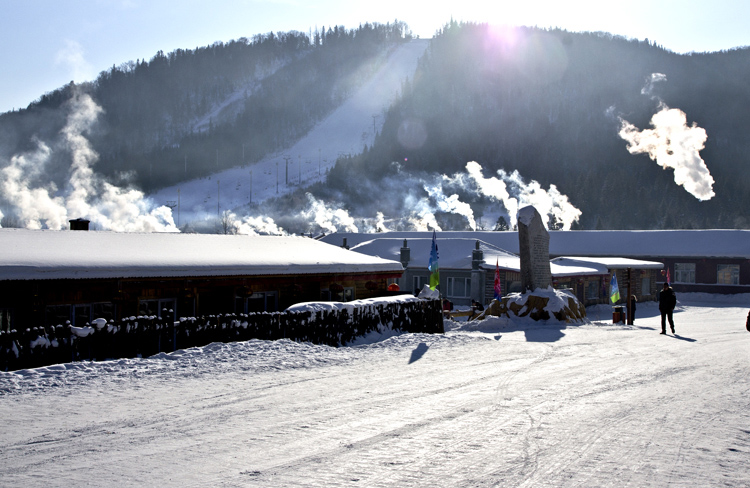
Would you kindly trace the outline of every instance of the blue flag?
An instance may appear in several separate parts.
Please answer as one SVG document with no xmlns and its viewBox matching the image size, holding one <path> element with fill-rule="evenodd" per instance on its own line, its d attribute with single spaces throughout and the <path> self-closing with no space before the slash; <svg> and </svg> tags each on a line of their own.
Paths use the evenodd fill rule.
<svg viewBox="0 0 750 488">
<path fill-rule="evenodd" d="M 428 266 L 429 271 L 431 272 L 430 277 L 430 281 L 429 285 L 431 290 L 435 290 L 439 283 L 439 276 L 438 253 L 438 247 L 436 241 L 436 232 L 433 230 L 432 245 Z"/>
<path fill-rule="evenodd" d="M 611 285 L 610 297 L 611 301 L 613 304 L 620 300 L 620 294 L 618 285 L 616 277 L 616 274 L 613 274 Z"/>
</svg>

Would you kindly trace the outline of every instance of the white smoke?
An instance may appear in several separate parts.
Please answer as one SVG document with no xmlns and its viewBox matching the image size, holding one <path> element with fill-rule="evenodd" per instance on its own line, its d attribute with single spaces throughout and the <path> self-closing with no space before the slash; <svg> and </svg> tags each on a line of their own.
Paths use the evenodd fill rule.
<svg viewBox="0 0 750 488">
<path fill-rule="evenodd" d="M 388 230 L 386 226 L 384 213 L 380 212 L 377 212 L 374 224 L 375 232 L 387 232 Z"/>
<path fill-rule="evenodd" d="M 641 94 L 653 97 L 653 91 L 656 83 L 662 82 L 666 82 L 667 78 L 665 74 L 659 73 L 652 73 L 644 86 L 641 91 Z"/>
<path fill-rule="evenodd" d="M 361 218 L 362 224 L 359 230 L 364 233 L 385 232 L 389 232 L 388 224 L 385 218 L 385 213 L 378 211 L 374 218 Z"/>
<path fill-rule="evenodd" d="M 533 180 L 527 184 L 516 170 L 509 175 L 501 169 L 497 172 L 504 180 L 510 183 L 517 193 L 517 208 L 522 208 L 528 205 L 534 206 L 540 214 L 545 225 L 549 225 L 549 216 L 554 217 L 557 224 L 561 226 L 561 230 L 570 230 L 573 223 L 578 221 L 582 212 L 571 204 L 567 196 L 560 193 L 555 184 L 551 184 L 548 190 L 544 190 L 538 182 Z M 512 225 L 516 225 L 515 218 L 511 214 Z"/>
<path fill-rule="evenodd" d="M 653 116 L 650 123 L 653 128 L 640 131 L 632 124 L 620 117 L 621 127 L 618 135 L 628 143 L 627 149 L 632 154 L 645 153 L 664 169 L 670 168 L 674 169 L 674 181 L 699 200 L 703 201 L 711 199 L 715 194 L 712 188 L 714 180 L 699 153 L 704 148 L 707 137 L 706 131 L 695 123 L 688 127 L 686 114 L 678 109 L 671 109 L 661 101 L 659 105 L 660 111 Z M 664 81 L 666 77 L 657 73 L 652 76 L 652 80 L 642 92 L 650 95 L 653 81 Z"/>
<path fill-rule="evenodd" d="M 440 231 L 442 230 L 434 214 L 436 210 L 431 204 L 429 199 L 424 197 L 418 199 L 411 195 L 406 198 L 404 207 L 412 210 L 405 219 L 407 226 L 417 231 L 427 231 L 431 230 Z"/>
<path fill-rule="evenodd" d="M 44 175 L 44 171 L 53 151 L 44 141 L 37 141 L 37 148 L 32 152 L 13 156 L 7 166 L 2 169 L 2 195 L 23 226 L 34 229 L 47 228 L 57 230 L 66 228 L 68 220 L 75 218 L 86 218 L 98 229 L 129 232 L 177 231 L 170 208 L 163 206 L 154 209 L 139 190 L 120 188 L 104 180 L 92 170 L 99 156 L 93 149 L 84 134 L 92 127 L 102 110 L 87 94 L 76 94 L 68 104 L 70 111 L 56 147 L 61 151 L 69 152 L 71 157 L 70 174 L 66 188 L 59 190 L 53 182 L 38 183 Z"/>
<path fill-rule="evenodd" d="M 63 198 L 50 196 L 58 190 L 53 182 L 48 183 L 46 187 L 31 188 L 33 183 L 41 174 L 43 169 L 51 154 L 51 150 L 43 141 L 37 141 L 37 148 L 32 152 L 13 156 L 9 164 L 1 170 L 2 176 L 2 190 L 3 196 L 21 223 L 26 227 L 32 229 L 41 229 L 44 223 L 50 229 L 60 229 L 67 224 L 67 212 L 65 208 Z"/>
<path fill-rule="evenodd" d="M 475 162 L 468 162 L 465 171 L 450 176 L 435 174 L 422 176 L 399 172 L 397 177 L 387 178 L 377 184 L 362 181 L 361 192 L 373 195 L 381 195 L 377 202 L 357 207 L 355 202 L 345 208 L 334 200 L 324 201 L 307 192 L 305 206 L 295 214 L 269 207 L 265 217 L 239 217 L 234 213 L 226 212 L 220 223 L 226 233 L 261 234 L 356 232 L 381 232 L 410 230 L 421 231 L 442 231 L 446 225 L 452 230 L 477 229 L 476 213 L 481 208 L 485 217 L 490 210 L 495 219 L 500 212 L 514 227 L 518 208 L 534 204 L 547 226 L 552 218 L 557 227 L 568 231 L 581 214 L 553 184 L 547 191 L 536 181 L 526 183 L 517 171 L 509 174 L 500 169 L 495 176 L 484 178 L 482 166 Z M 445 219 L 445 213 L 463 217 L 464 225 L 457 219 Z"/>
<path fill-rule="evenodd" d="M 499 178 L 494 177 L 484 178 L 481 165 L 475 162 L 469 162 L 466 166 L 469 181 L 475 185 L 477 193 L 498 202 L 502 203 L 508 213 L 511 228 L 517 224 L 517 210 L 528 205 L 533 205 L 540 214 L 545 225 L 549 225 L 550 217 L 553 217 L 562 230 L 570 230 L 573 223 L 579 220 L 581 211 L 571 204 L 567 196 L 561 194 L 555 185 L 550 185 L 549 190 L 543 189 L 539 183 L 533 180 L 529 183 L 525 182 L 517 170 L 509 174 L 501 169 L 497 171 Z"/>
<path fill-rule="evenodd" d="M 288 235 L 288 233 L 277 225 L 272 218 L 263 216 L 256 217 L 250 216 L 238 217 L 233 211 L 226 211 L 222 216 L 222 225 L 225 226 L 224 231 L 229 234 L 249 235 L 253 236 L 258 235 Z"/>
<path fill-rule="evenodd" d="M 471 229 L 476 231 L 476 223 L 473 211 L 469 203 L 461 202 L 458 195 L 454 194 L 448 197 L 445 196 L 442 186 L 438 185 L 425 185 L 424 188 L 430 197 L 435 200 L 437 206 L 437 210 L 447 213 L 451 213 L 460 215 L 466 218 Z"/>
<path fill-rule="evenodd" d="M 339 208 L 331 208 L 324 202 L 315 198 L 312 194 L 307 193 L 308 203 L 307 208 L 302 211 L 300 215 L 303 218 L 313 222 L 318 227 L 326 232 L 335 232 L 339 230 L 349 232 L 358 232 L 358 228 L 355 224 L 354 220 L 345 209 Z"/>
</svg>

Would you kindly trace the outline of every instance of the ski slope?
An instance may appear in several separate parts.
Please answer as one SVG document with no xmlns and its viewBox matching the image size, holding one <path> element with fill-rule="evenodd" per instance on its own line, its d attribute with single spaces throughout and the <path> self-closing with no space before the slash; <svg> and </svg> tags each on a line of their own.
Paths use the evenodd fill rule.
<svg viewBox="0 0 750 488">
<path fill-rule="evenodd" d="M 591 308 L 589 324 L 569 326 L 492 319 L 477 324 L 445 322 L 452 329 L 444 335 L 405 335 L 338 349 L 286 341 L 216 344 L 152 358 L 68 365 L 0 374 L 0 414 L 3 420 L 0 448 L 0 480 L 7 487 L 108 486 L 213 487 L 457 487 L 750 486 L 750 334 L 744 329 L 750 295 L 735 297 L 682 294 L 675 319 L 678 336 L 661 336 L 656 303 L 640 303 L 634 326 L 612 325 L 610 307 Z"/>
<path fill-rule="evenodd" d="M 398 47 L 388 58 L 381 68 L 349 98 L 325 119 L 319 123 L 303 138 L 286 150 L 270 156 L 254 164 L 222 171 L 209 177 L 196 179 L 163 189 L 149 196 L 155 205 L 163 205 L 169 202 L 179 202 L 179 207 L 172 210 L 176 221 L 184 222 L 218 215 L 224 210 L 233 209 L 249 203 L 255 203 L 293 191 L 324 179 L 327 170 L 332 167 L 339 156 L 360 153 L 365 145 L 370 145 L 374 142 L 375 132 L 381 128 L 384 121 L 384 111 L 398 98 L 403 81 L 413 77 L 419 57 L 426 51 L 429 40 L 413 40 Z"/>
</svg>

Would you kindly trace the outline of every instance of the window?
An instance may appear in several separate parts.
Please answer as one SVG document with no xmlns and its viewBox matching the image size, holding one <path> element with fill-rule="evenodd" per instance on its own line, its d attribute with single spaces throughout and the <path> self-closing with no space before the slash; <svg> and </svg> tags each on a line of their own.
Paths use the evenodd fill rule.
<svg viewBox="0 0 750 488">
<path fill-rule="evenodd" d="M 674 267 L 675 271 L 674 282 L 677 283 L 695 283 L 695 263 L 675 263 Z"/>
<path fill-rule="evenodd" d="M 471 287 L 470 278 L 458 278 L 448 277 L 448 285 L 447 296 L 457 298 L 468 298 L 470 294 Z"/>
<path fill-rule="evenodd" d="M 92 319 L 91 314 L 91 305 L 74 305 L 73 321 L 73 325 L 80 327 L 84 326 L 90 323 Z"/>
<path fill-rule="evenodd" d="M 418 292 L 422 290 L 426 284 L 429 285 L 429 277 L 427 276 L 414 276 L 413 279 L 413 288 L 415 292 Z"/>
<path fill-rule="evenodd" d="M 139 315 L 146 316 L 156 316 L 160 318 L 167 318 L 164 313 L 170 314 L 173 319 L 176 317 L 176 299 L 151 299 L 149 300 L 143 300 L 139 301 Z"/>
<path fill-rule="evenodd" d="M 587 285 L 586 298 L 592 300 L 599 298 L 599 284 L 598 280 L 590 280 Z"/>
<path fill-rule="evenodd" d="M 71 305 L 58 305 L 54 306 L 47 306 L 45 310 L 45 321 L 47 325 L 57 326 L 58 325 L 65 325 L 67 321 L 72 323 L 71 310 Z"/>
<path fill-rule="evenodd" d="M 274 312 L 278 310 L 277 301 L 277 296 L 276 292 L 256 292 L 245 298 L 241 297 L 236 297 L 236 313 Z"/>
<path fill-rule="evenodd" d="M 114 320 L 116 318 L 115 311 L 115 305 L 112 303 L 95 303 L 91 305 L 91 319 L 103 318 L 108 321 Z"/>
<path fill-rule="evenodd" d="M 718 264 L 717 267 L 717 284 L 734 285 L 739 285 L 739 265 L 729 264 Z"/>
<path fill-rule="evenodd" d="M 507 293 L 519 293 L 523 291 L 522 288 L 522 283 L 519 279 L 514 281 L 509 281 L 507 285 Z"/>
<path fill-rule="evenodd" d="M 52 326 L 63 325 L 69 321 L 73 326 L 80 327 L 85 326 L 95 319 L 102 318 L 108 321 L 115 319 L 115 305 L 108 302 L 102 302 L 102 303 L 66 305 L 57 305 L 45 307 L 45 323 Z"/>
<path fill-rule="evenodd" d="M 650 281 L 650 277 L 643 277 L 641 281 L 641 291 L 642 295 L 647 296 L 651 295 Z"/>
</svg>

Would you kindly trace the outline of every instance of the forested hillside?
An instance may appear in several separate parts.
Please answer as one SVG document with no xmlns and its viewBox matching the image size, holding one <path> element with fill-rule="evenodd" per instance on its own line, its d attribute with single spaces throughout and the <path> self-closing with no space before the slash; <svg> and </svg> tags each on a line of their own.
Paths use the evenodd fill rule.
<svg viewBox="0 0 750 488">
<path fill-rule="evenodd" d="M 407 26 L 400 21 L 386 24 L 364 24 L 353 30 L 338 26 L 318 29 L 311 34 L 299 32 L 272 33 L 163 54 L 160 50 L 151 60 L 131 61 L 102 72 L 94 82 L 81 85 L 69 85 L 44 95 L 25 110 L 3 114 L 0 118 L 0 158 L 6 159 L 33 146 L 36 139 L 49 140 L 63 127 L 65 115 L 58 109 L 70 99 L 73 91 L 88 92 L 103 111 L 95 131 L 88 136 L 99 157 L 96 170 L 111 177 L 126 172 L 139 187 L 148 190 L 256 160 L 268 153 L 285 147 L 305 133 L 344 99 L 376 68 L 390 48 L 411 38 Z"/>
<path fill-rule="evenodd" d="M 468 204 L 481 228 L 496 228 L 499 204 L 460 185 L 469 161 L 477 161 L 486 179 L 517 170 L 526 181 L 535 180 L 547 189 L 554 185 L 581 214 L 573 229 L 749 228 L 750 224 L 750 111 L 750 48 L 714 53 L 675 54 L 648 40 L 633 40 L 602 33 L 580 33 L 532 28 L 499 29 L 481 24 L 451 22 L 435 35 L 413 78 L 404 81 L 402 95 L 389 109 L 374 145 L 360 154 L 341 158 L 324 183 L 301 191 L 346 210 L 355 218 L 374 218 L 377 211 L 394 220 L 413 211 L 419 199 L 456 198 L 436 209 L 443 229 L 462 230 L 473 225 L 473 217 L 455 211 Z M 73 92 L 87 92 L 103 110 L 96 126 L 85 134 L 99 156 L 95 171 L 121 183 L 125 181 L 149 191 L 257 160 L 290 146 L 334 109 L 381 66 L 392 48 L 411 39 L 407 25 L 397 21 L 391 24 L 365 24 L 355 29 L 323 28 L 310 33 L 293 32 L 264 35 L 164 54 L 111 67 L 91 83 L 66 86 L 44 95 L 27 109 L 0 115 L 0 160 L 4 165 L 15 154 L 32 150 L 40 141 L 53 140 L 65 123 L 64 107 Z M 688 126 L 704 130 L 707 137 L 700 155 L 712 178 L 713 197 L 700 200 L 675 182 L 675 170 L 661 168 L 645 154 L 631 154 L 620 132 L 626 122 L 641 130 L 649 129 L 652 116 L 668 107 L 684 112 Z M 306 198 L 302 193 L 243 210 L 277 218 L 295 212 Z M 65 153 L 52 151 L 44 171 L 64 182 L 70 163 Z M 440 175 L 448 175 L 438 195 L 427 186 Z"/>
<path fill-rule="evenodd" d="M 356 175 L 364 173 L 386 178 L 398 171 L 456 173 L 469 161 L 479 161 L 488 176 L 496 170 L 515 171 L 546 186 L 554 184 L 583 212 L 577 228 L 596 229 L 711 228 L 747 228 L 750 223 L 750 171 L 750 113 L 746 109 L 750 104 L 750 49 L 706 54 L 677 55 L 650 42 L 624 39 L 603 33 L 574 33 L 536 29 L 500 30 L 484 25 L 451 23 L 433 40 L 414 80 L 407 85 L 403 99 L 392 106 L 381 134 L 369 152 L 337 166 L 330 178 L 343 188 Z M 674 183 L 673 170 L 664 170 L 645 155 L 631 155 L 618 133 L 623 118 L 641 129 L 648 128 L 651 117 L 659 110 L 659 102 L 686 112 L 688 123 L 704 128 L 709 138 L 701 155 L 715 180 L 715 198 L 701 202 Z M 653 87 L 653 93 L 642 93 L 652 73 L 665 74 L 666 80 Z M 461 199 L 481 208 L 482 202 L 463 194 Z"/>
</svg>

